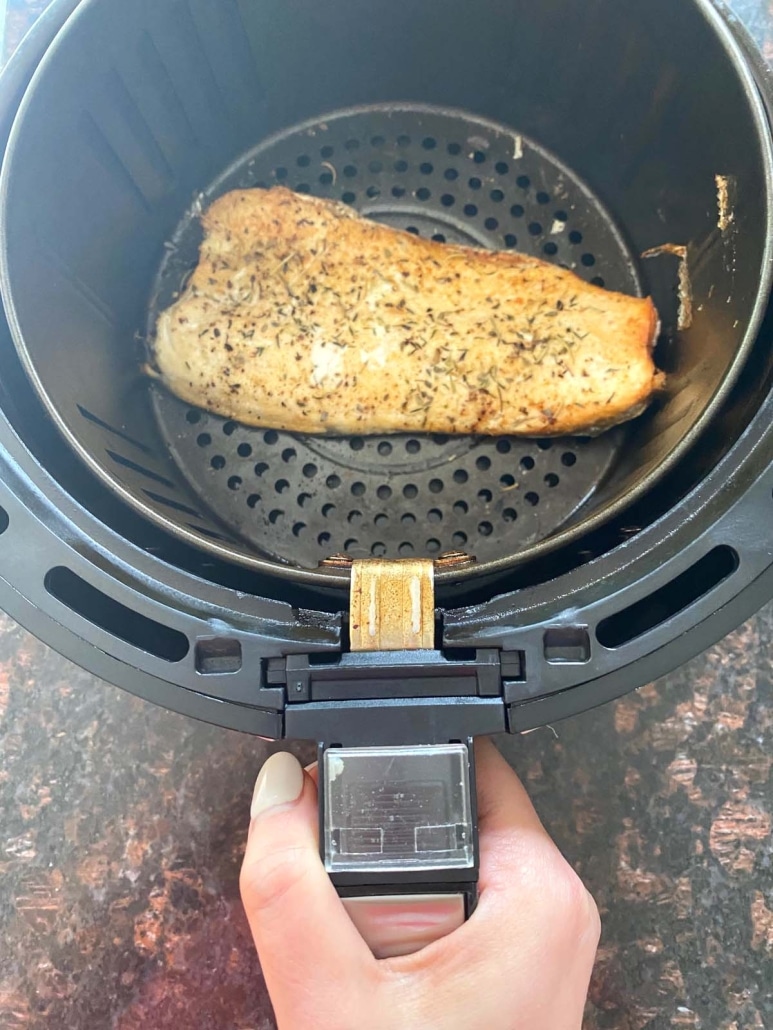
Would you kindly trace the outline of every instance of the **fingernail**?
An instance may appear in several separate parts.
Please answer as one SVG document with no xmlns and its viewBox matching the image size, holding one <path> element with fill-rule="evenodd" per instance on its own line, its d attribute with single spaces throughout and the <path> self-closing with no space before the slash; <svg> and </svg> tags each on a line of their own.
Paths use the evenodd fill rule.
<svg viewBox="0 0 773 1030">
<path fill-rule="evenodd" d="M 256 782 L 250 812 L 251 819 L 255 819 L 270 809 L 296 801 L 302 793 L 304 781 L 304 774 L 301 765 L 293 755 L 287 752 L 278 752 L 270 757 L 262 768 Z"/>
</svg>

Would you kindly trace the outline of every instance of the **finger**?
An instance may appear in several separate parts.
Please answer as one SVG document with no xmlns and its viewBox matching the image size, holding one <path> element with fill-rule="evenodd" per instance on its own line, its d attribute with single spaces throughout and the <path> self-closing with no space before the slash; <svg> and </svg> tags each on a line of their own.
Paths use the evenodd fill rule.
<svg viewBox="0 0 773 1030">
<path fill-rule="evenodd" d="M 318 852 L 317 801 L 315 784 L 292 755 L 278 752 L 266 762 L 257 781 L 251 811 L 250 832 L 240 880 L 242 898 L 280 1026 L 307 1026 L 313 1013 L 316 1019 L 328 1010 L 339 1015 L 346 1026 L 345 1008 L 357 1004 L 356 994 L 367 985 L 369 966 L 376 966 L 369 950 L 352 923 L 325 871 Z M 344 969 L 354 988 L 342 993 L 336 986 Z"/>
</svg>

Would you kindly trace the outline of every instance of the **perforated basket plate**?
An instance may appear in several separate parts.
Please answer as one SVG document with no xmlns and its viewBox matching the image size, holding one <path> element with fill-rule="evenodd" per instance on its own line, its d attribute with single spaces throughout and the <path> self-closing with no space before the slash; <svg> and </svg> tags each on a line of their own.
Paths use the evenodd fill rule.
<svg viewBox="0 0 773 1030">
<path fill-rule="evenodd" d="M 253 429 L 189 407 L 155 386 L 154 403 L 160 429 L 183 476 L 220 523 L 252 548 L 280 562 L 311 568 L 328 555 L 344 551 L 353 556 L 432 556 L 449 549 L 464 549 L 484 563 L 509 556 L 557 531 L 586 504 L 613 464 L 626 432 L 620 429 L 596 439 L 542 441 L 420 435 L 340 438 L 304 436 Z M 191 208 L 167 250 L 156 284 L 148 328 L 150 337 L 159 313 L 174 300 L 196 263 L 202 235 L 198 215 L 214 198 L 231 189 L 285 184 L 300 192 L 339 199 L 382 223 L 443 242 L 513 249 L 562 264 L 596 284 L 629 293 L 641 293 L 633 260 L 614 222 L 585 185 L 549 153 L 511 130 L 460 113 L 408 106 L 388 106 L 346 111 L 274 136 L 241 158 Z"/>
</svg>

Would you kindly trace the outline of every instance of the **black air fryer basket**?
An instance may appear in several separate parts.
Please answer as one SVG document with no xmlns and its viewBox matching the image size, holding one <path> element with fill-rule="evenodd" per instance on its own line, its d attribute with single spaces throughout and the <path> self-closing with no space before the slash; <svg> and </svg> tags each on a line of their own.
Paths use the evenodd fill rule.
<svg viewBox="0 0 773 1030">
<path fill-rule="evenodd" d="M 706 0 L 542 0 L 310 2 L 304 0 L 56 0 L 3 76 L 2 289 L 7 321 L 0 350 L 1 584 L 3 606 L 54 646 L 102 676 L 167 707 L 267 737 L 308 737 L 326 745 L 445 744 L 500 730 L 523 731 L 611 699 L 676 666 L 713 642 L 773 595 L 773 351 L 769 318 L 773 165 L 768 76 L 742 30 Z M 663 320 L 656 358 L 668 375 L 667 390 L 641 419 L 595 439 L 533 440 L 427 436 L 324 438 L 255 430 L 189 407 L 148 382 L 140 372 L 146 338 L 197 262 L 200 211 L 229 188 L 277 185 L 346 202 L 373 219 L 432 239 L 523 251 L 562 264 L 597 285 L 653 297 Z M 351 559 L 437 558 L 434 649 L 350 653 L 347 614 Z"/>
</svg>

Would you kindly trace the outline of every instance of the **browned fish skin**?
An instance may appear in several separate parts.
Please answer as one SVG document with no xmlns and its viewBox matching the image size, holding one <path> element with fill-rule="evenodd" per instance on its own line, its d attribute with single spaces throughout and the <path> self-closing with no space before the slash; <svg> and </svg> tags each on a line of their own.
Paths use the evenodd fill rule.
<svg viewBox="0 0 773 1030">
<path fill-rule="evenodd" d="M 180 299 L 159 317 L 153 355 L 155 366 L 169 389 L 185 401 L 249 425 L 306 433 L 360 434 L 402 432 L 538 436 L 593 432 L 625 421 L 642 412 L 663 380 L 651 357 L 659 319 L 651 301 L 605 291 L 556 266 L 515 253 L 493 252 L 431 242 L 363 219 L 342 204 L 299 195 L 280 187 L 232 192 L 215 201 L 203 217 L 205 237 L 197 267 Z"/>
</svg>

